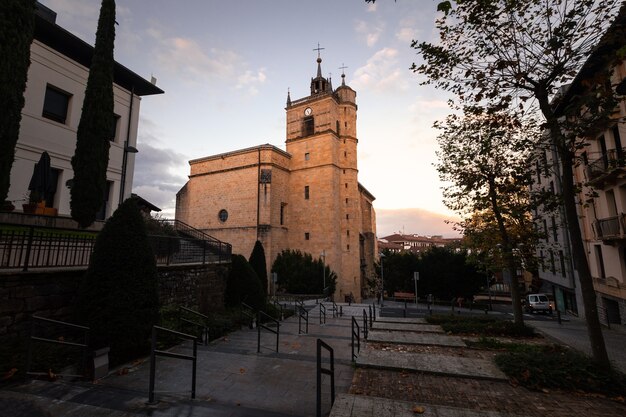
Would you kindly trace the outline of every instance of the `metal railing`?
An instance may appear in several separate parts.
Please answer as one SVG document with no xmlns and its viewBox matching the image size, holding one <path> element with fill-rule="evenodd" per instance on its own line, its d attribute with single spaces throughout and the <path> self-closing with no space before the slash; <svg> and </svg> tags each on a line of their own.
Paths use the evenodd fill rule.
<svg viewBox="0 0 626 417">
<path fill-rule="evenodd" d="M 279 302 L 277 300 L 273 300 L 273 302 L 272 302 L 274 306 L 278 311 L 279 315 L 279 319 L 281 322 L 284 318 L 284 316 L 283 305 Z"/>
<path fill-rule="evenodd" d="M 586 168 L 587 181 L 592 181 L 613 170 L 619 167 L 623 167 L 625 162 L 624 157 L 624 150 L 610 149 L 599 158 L 590 162 Z"/>
<path fill-rule="evenodd" d="M 71 267 L 89 266 L 98 232 L 93 232 L 76 229 L 39 227 L 40 226 L 26 226 L 3 223 L 0 226 L 0 269 L 21 269 L 25 271 L 36 268 Z M 157 265 L 166 265 L 190 263 L 230 262 L 232 250 L 232 246 L 202 233 L 205 239 L 190 237 L 154 235 L 148 235 L 149 242 L 154 252 Z"/>
<path fill-rule="evenodd" d="M 365 309 L 363 309 L 363 331 L 364 339 L 367 340 L 368 336 L 368 320 L 367 313 Z"/>
<path fill-rule="evenodd" d="M 82 326 L 61 321 L 54 320 L 33 315 L 28 343 L 25 374 L 33 376 L 50 376 L 51 371 L 45 372 L 31 372 L 33 349 L 33 345 L 35 342 L 79 348 L 82 350 L 81 361 L 77 369 L 85 371 L 87 366 L 87 355 L 89 340 L 89 327 Z M 36 324 L 57 326 L 69 330 L 77 330 L 83 333 L 83 342 L 81 343 L 66 341 L 64 337 L 57 337 L 53 339 L 34 335 Z M 80 374 L 56 374 L 57 376 L 66 377 L 75 377 L 82 378 L 86 377 L 85 373 Z"/>
<path fill-rule="evenodd" d="M 183 323 L 189 324 L 193 326 L 200 331 L 198 336 L 198 340 L 205 345 L 208 345 L 209 341 L 209 329 L 206 323 L 210 317 L 196 311 L 180 305 L 179 310 L 179 325 L 182 330 L 183 327 Z M 185 314 L 190 315 L 201 320 L 200 322 L 188 319 L 189 318 L 184 317 Z"/>
<path fill-rule="evenodd" d="M 304 320 L 306 325 L 306 329 L 305 333 L 308 334 L 309 316 L 308 311 L 303 307 L 298 306 L 298 326 L 299 324 L 298 330 L 298 334 L 302 334 L 302 320 Z"/>
<path fill-rule="evenodd" d="M 316 417 L 321 417 L 322 415 L 321 411 L 322 393 L 322 374 L 329 375 L 331 379 L 331 408 L 334 403 L 335 397 L 334 356 L 334 352 L 333 348 L 318 338 L 317 341 L 317 359 L 316 374 L 317 378 L 316 401 Z M 330 356 L 329 362 L 330 364 L 330 369 L 322 368 L 322 348 L 329 352 Z"/>
<path fill-rule="evenodd" d="M 245 303 L 241 302 L 241 308 L 240 321 L 243 323 L 248 323 L 248 327 L 251 329 L 255 328 L 254 327 L 254 320 L 256 319 L 255 310 L 250 306 Z M 248 319 L 247 321 L 244 321 L 244 317 Z"/>
<path fill-rule="evenodd" d="M 276 336 L 276 351 L 278 354 L 279 346 L 279 341 L 280 325 L 278 321 L 269 315 L 261 311 L 259 311 L 257 315 L 257 330 L 258 336 L 257 353 L 260 353 L 261 349 L 261 329 L 264 329 L 275 334 Z M 264 324 L 263 318 L 267 322 L 271 322 L 276 325 L 276 329 L 272 329 L 272 328 Z"/>
<path fill-rule="evenodd" d="M 54 229 L 31 226 L 18 226 L 7 224 L 0 224 L 0 268 L 29 270 L 29 268 L 62 267 L 87 266 L 90 260 L 97 234 L 95 233 L 70 229 Z"/>
<path fill-rule="evenodd" d="M 326 307 L 321 303 L 319 304 L 320 314 L 320 325 L 325 325 L 326 323 Z"/>
<path fill-rule="evenodd" d="M 610 322 L 608 314 L 606 308 L 601 306 L 597 306 L 598 312 L 598 318 L 599 320 L 601 325 L 605 325 L 609 330 L 610 328 Z"/>
<path fill-rule="evenodd" d="M 192 360 L 192 375 L 191 398 L 195 399 L 196 390 L 197 346 L 197 340 L 196 336 L 190 335 L 161 327 L 157 326 L 153 326 L 152 333 L 152 338 L 150 360 L 149 393 L 149 404 L 155 404 L 155 390 L 156 368 L 156 356 L 170 357 L 175 359 L 188 360 Z M 158 350 L 156 349 L 157 337 L 157 331 L 180 337 L 180 338 L 192 341 L 193 345 L 193 355 L 187 355 L 165 351 Z"/>
<path fill-rule="evenodd" d="M 339 315 L 339 310 L 337 305 L 333 300 L 332 305 L 333 318 L 337 318 Z"/>
<path fill-rule="evenodd" d="M 352 322 L 351 333 L 351 347 L 352 361 L 355 362 L 357 357 L 360 352 L 360 332 L 359 325 L 357 321 L 353 315 L 351 321 Z M 356 338 L 357 348 L 357 352 L 355 355 L 355 336 Z"/>
<path fill-rule="evenodd" d="M 625 223 L 624 214 L 620 214 L 615 216 L 599 219 L 593 222 L 593 228 L 597 239 L 609 239 L 622 238 L 626 237 L 625 228 L 624 221 Z"/>
<path fill-rule="evenodd" d="M 369 311 L 369 324 L 370 330 L 373 326 L 373 319 L 372 306 L 370 305 L 368 305 Z M 375 310 L 375 307 L 374 308 Z"/>
</svg>

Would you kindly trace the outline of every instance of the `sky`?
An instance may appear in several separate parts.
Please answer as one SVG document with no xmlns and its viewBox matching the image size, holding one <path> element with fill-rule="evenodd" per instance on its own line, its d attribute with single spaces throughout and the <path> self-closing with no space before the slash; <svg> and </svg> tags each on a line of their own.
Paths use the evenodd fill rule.
<svg viewBox="0 0 626 417">
<path fill-rule="evenodd" d="M 284 111 L 288 89 L 293 100 L 309 96 L 310 79 L 316 75 L 317 44 L 321 46 L 322 75 L 332 78 L 334 88 L 341 84 L 341 67 L 345 67 L 346 83 L 357 92 L 358 117 L 357 124 L 359 181 L 376 197 L 377 230 L 379 238 L 400 231 L 408 234 L 458 236 L 444 220 L 456 218 L 442 203 L 441 185 L 435 168 L 436 132 L 431 125 L 449 113 L 446 94 L 429 86 L 419 86 L 420 79 L 409 67 L 420 59 L 410 45 L 412 40 L 436 41 L 437 33 L 434 28 L 437 0 L 379 0 L 373 5 L 357 0 L 117 0 L 115 60 L 148 80 L 153 76 L 166 94 L 142 97 L 133 191 L 163 209 L 163 217 L 174 217 L 175 194 L 185 183 L 189 174 L 188 160 L 268 143 L 285 150 L 286 117 Z M 100 0 L 39 0 L 57 13 L 57 23 L 93 46 L 100 4 Z"/>
</svg>

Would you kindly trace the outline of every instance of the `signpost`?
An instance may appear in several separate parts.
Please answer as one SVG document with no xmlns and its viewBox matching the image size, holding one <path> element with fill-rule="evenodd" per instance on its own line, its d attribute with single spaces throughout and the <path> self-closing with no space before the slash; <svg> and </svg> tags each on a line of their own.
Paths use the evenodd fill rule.
<svg viewBox="0 0 626 417">
<path fill-rule="evenodd" d="M 418 301 L 417 286 L 419 279 L 419 272 L 415 271 L 414 273 L 415 291 L 415 298 L 416 308 L 418 308 Z"/>
</svg>

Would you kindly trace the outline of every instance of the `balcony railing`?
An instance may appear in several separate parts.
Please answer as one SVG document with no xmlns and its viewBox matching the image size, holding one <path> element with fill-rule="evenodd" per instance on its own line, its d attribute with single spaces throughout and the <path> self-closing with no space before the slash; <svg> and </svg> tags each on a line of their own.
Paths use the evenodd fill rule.
<svg viewBox="0 0 626 417">
<path fill-rule="evenodd" d="M 626 157 L 624 149 L 613 149 L 608 151 L 599 158 L 589 163 L 586 168 L 586 177 L 590 185 L 599 186 L 609 183 L 622 173 L 626 172 Z"/>
<path fill-rule="evenodd" d="M 615 240 L 626 239 L 625 214 L 622 214 L 601 219 L 594 221 L 593 226 L 596 239 L 601 240 Z"/>
<path fill-rule="evenodd" d="M 26 271 L 34 269 L 68 267 L 84 267 L 89 265 L 97 235 L 97 233 L 74 229 L 46 228 L 34 226 L 22 226 L 10 224 L 0 224 L 0 269 L 19 269 Z M 169 265 L 189 263 L 201 263 L 230 262 L 232 250 L 231 245 L 211 237 L 199 231 L 195 236 L 190 236 L 193 232 L 187 228 L 187 233 L 174 236 L 163 236 L 149 235 L 148 237 L 156 258 L 157 265 Z"/>
</svg>

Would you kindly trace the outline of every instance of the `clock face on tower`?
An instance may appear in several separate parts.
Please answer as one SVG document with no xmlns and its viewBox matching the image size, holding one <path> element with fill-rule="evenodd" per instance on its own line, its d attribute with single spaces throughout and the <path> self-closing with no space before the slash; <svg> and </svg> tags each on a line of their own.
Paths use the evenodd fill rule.
<svg viewBox="0 0 626 417">
<path fill-rule="evenodd" d="M 304 111 L 304 115 L 306 116 L 310 116 L 312 113 L 312 109 L 309 107 L 307 107 Z"/>
</svg>

